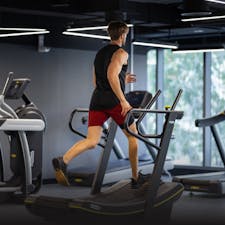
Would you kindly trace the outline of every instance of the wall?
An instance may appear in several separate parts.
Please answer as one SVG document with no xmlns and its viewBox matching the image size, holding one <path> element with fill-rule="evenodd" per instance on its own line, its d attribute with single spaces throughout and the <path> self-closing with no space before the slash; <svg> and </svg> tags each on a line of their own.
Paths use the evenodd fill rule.
<svg viewBox="0 0 225 225">
<path fill-rule="evenodd" d="M 70 49 L 65 49 L 53 48 L 49 53 L 39 53 L 35 48 L 28 46 L 13 45 L 7 44 L 0 44 L 0 86 L 2 89 L 6 77 L 9 71 L 13 71 L 16 77 L 27 77 L 31 78 L 31 83 L 28 88 L 27 93 L 33 101 L 45 115 L 47 119 L 47 127 L 44 136 L 43 172 L 45 178 L 49 178 L 53 177 L 53 170 L 51 164 L 51 159 L 55 156 L 61 155 L 79 138 L 70 131 L 68 127 L 68 122 L 71 111 L 77 107 L 87 108 L 92 91 L 92 64 L 96 52 Z M 138 82 L 134 85 L 134 89 L 146 89 L 146 55 L 134 55 L 134 72 L 137 76 Z M 95 166 L 98 161 L 99 151 L 91 151 L 79 156 L 71 163 L 70 167 L 77 167 L 88 164 Z"/>
</svg>

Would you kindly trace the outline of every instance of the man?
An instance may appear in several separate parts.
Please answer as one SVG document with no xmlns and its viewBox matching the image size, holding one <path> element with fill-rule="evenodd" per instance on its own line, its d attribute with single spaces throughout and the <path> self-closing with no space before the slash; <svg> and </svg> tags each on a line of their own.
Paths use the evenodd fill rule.
<svg viewBox="0 0 225 225">
<path fill-rule="evenodd" d="M 109 24 L 108 29 L 108 33 L 111 40 L 109 44 L 98 51 L 94 60 L 93 81 L 95 88 L 94 92 L 93 92 L 89 108 L 88 127 L 87 138 L 76 143 L 63 155 L 63 157 L 54 158 L 52 162 L 56 173 L 56 180 L 63 185 L 69 185 L 66 173 L 67 166 L 70 161 L 81 153 L 87 150 L 92 149 L 99 143 L 101 136 L 103 123 L 111 116 L 117 124 L 118 124 L 124 133 L 128 140 L 129 150 L 129 158 L 131 166 L 132 174 L 131 184 L 133 188 L 138 188 L 144 181 L 143 175 L 138 172 L 138 146 L 137 139 L 128 133 L 124 128 L 124 122 L 127 112 L 132 108 L 126 99 L 124 94 L 126 82 L 135 82 L 135 76 L 126 73 L 128 61 L 128 53 L 121 47 L 125 45 L 127 35 L 129 30 L 126 24 L 118 21 L 114 21 Z M 129 127 L 133 132 L 137 132 L 133 118 L 129 123 Z"/>
</svg>

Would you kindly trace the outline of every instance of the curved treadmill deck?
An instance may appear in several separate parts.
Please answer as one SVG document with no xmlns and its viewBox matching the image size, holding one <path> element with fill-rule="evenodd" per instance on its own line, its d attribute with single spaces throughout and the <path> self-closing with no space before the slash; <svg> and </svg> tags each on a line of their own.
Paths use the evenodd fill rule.
<svg viewBox="0 0 225 225">
<path fill-rule="evenodd" d="M 62 217 L 68 213 L 71 217 L 78 218 L 84 216 L 88 219 L 93 216 L 99 218 L 108 218 L 109 216 L 115 218 L 127 216 L 134 216 L 143 215 L 146 198 L 147 189 L 149 184 L 146 182 L 141 188 L 137 189 L 131 189 L 130 185 L 130 181 L 126 180 L 120 182 L 105 190 L 99 194 L 95 195 L 91 195 L 87 197 L 72 199 L 74 198 L 60 198 L 45 196 L 31 196 L 26 199 L 26 206 L 28 210 L 36 215 L 42 215 L 42 216 L 58 218 Z M 173 202 L 179 198 L 183 191 L 183 187 L 181 184 L 173 182 L 168 182 L 164 183 L 162 182 L 159 188 L 158 192 L 154 206 L 155 215 L 160 215 L 163 217 L 164 213 L 167 217 L 170 212 Z"/>
</svg>

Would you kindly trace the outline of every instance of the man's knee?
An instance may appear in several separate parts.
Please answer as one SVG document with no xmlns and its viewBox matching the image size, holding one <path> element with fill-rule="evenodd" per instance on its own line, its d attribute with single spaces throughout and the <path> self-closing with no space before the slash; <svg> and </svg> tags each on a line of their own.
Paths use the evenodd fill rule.
<svg viewBox="0 0 225 225">
<path fill-rule="evenodd" d="M 90 139 L 86 139 L 88 140 L 88 145 L 89 149 L 93 149 L 98 145 L 99 141 L 99 140 Z"/>
</svg>

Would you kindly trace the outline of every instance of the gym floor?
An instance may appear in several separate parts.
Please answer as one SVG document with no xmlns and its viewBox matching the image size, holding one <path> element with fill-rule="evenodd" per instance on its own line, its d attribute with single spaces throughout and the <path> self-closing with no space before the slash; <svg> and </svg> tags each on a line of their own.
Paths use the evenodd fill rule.
<svg viewBox="0 0 225 225">
<path fill-rule="evenodd" d="M 188 192 L 184 192 L 180 199 L 175 203 L 173 208 L 170 225 L 187 225 L 198 224 L 211 225 L 224 224 L 225 218 L 225 197 L 209 196 L 205 194 L 191 194 Z M 8 203 L 0 204 L 0 224 L 9 225 L 21 224 L 26 225 L 30 224 L 35 225 L 46 225 L 57 224 L 55 221 L 47 221 L 37 216 L 31 215 L 26 209 L 21 202 L 12 202 Z M 76 187 L 76 191 L 74 187 L 65 188 L 59 185 L 48 184 L 43 186 L 39 194 L 43 195 L 60 196 L 69 197 L 73 196 L 73 197 L 85 195 L 89 192 L 90 188 L 84 188 Z M 71 224 L 71 221 L 67 223 L 66 218 L 62 218 L 64 222 L 59 222 L 58 224 Z"/>
</svg>

